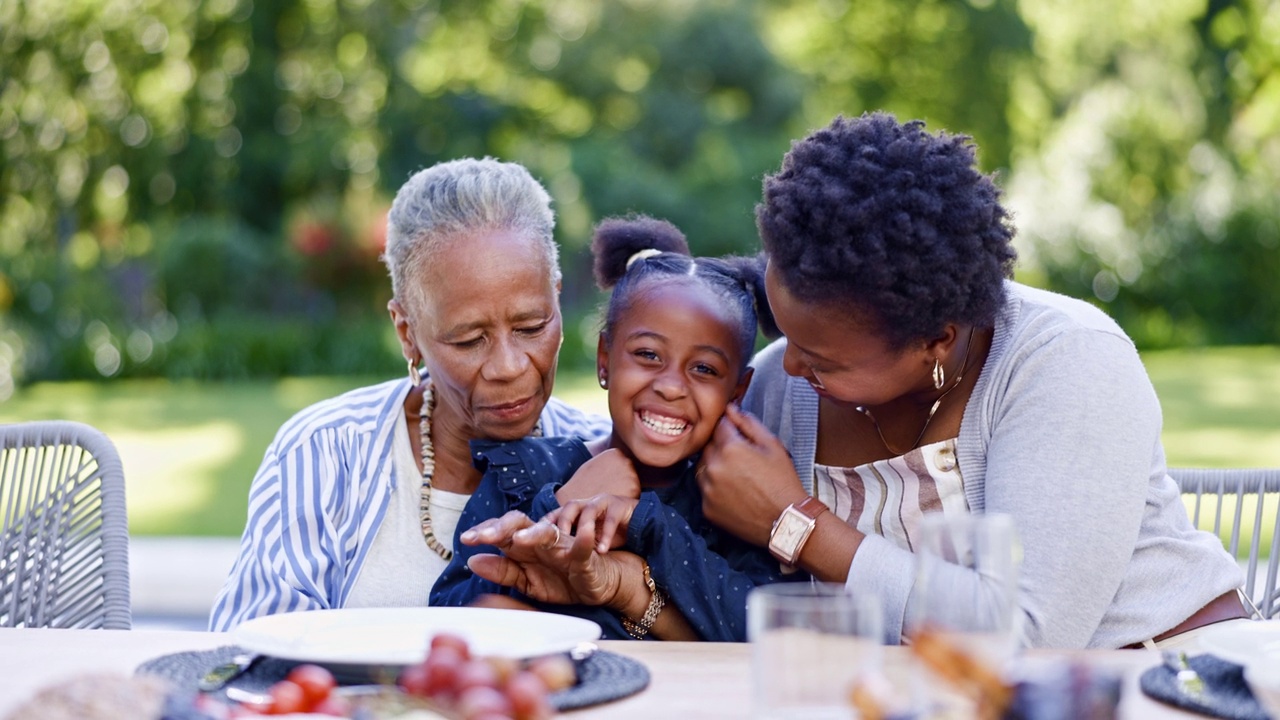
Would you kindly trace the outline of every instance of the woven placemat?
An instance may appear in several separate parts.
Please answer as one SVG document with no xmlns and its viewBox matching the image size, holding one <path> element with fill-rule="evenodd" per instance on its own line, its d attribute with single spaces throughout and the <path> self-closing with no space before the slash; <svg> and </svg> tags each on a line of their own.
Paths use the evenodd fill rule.
<svg viewBox="0 0 1280 720">
<path fill-rule="evenodd" d="M 589 657 L 576 663 L 579 680 L 575 686 L 549 695 L 549 702 L 556 711 L 564 711 L 621 699 L 639 692 L 648 686 L 650 678 L 648 669 L 637 660 L 604 650 L 599 650 Z M 164 655 L 144 662 L 134 673 L 159 676 L 169 680 L 180 692 L 195 693 L 197 680 L 212 668 L 246 651 L 236 646 L 223 646 L 209 650 L 188 651 Z M 249 692 L 262 693 L 300 663 L 296 661 L 265 657 L 228 685 Z M 332 667 L 340 684 L 360 684 L 374 682 L 391 682 L 394 678 L 394 669 L 357 666 Z M 225 692 L 219 691 L 218 695 L 225 699 Z"/>
<path fill-rule="evenodd" d="M 1254 697 L 1243 676 L 1243 667 L 1209 654 L 1188 657 L 1187 665 L 1201 677 L 1204 692 L 1199 695 L 1191 695 L 1181 691 L 1176 681 L 1176 673 L 1170 668 L 1162 664 L 1148 669 L 1140 676 L 1139 684 L 1142 691 L 1152 698 L 1183 709 L 1214 717 L 1236 720 L 1268 720 L 1268 716 Z"/>
</svg>

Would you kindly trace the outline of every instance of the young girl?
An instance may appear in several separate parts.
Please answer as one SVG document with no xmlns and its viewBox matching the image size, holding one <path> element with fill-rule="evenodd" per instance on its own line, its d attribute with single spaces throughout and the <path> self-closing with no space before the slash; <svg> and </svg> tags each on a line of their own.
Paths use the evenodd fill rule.
<svg viewBox="0 0 1280 720">
<path fill-rule="evenodd" d="M 601 625 L 605 638 L 698 638 L 711 641 L 745 640 L 745 597 L 754 586 L 784 579 L 778 562 L 767 552 L 710 525 L 703 516 L 696 476 L 699 458 L 725 408 L 745 392 L 758 323 L 769 335 L 775 332 L 764 301 L 761 268 L 754 260 L 691 258 L 683 235 L 670 223 L 645 217 L 607 220 L 597 228 L 592 245 L 597 283 L 612 292 L 598 346 L 598 377 L 608 394 L 612 436 L 591 445 L 569 438 L 534 438 L 500 443 L 473 441 L 473 461 L 485 475 L 459 520 L 455 556 L 433 589 L 431 605 L 466 605 L 492 592 L 512 596 L 541 609 L 589 618 Z"/>
</svg>

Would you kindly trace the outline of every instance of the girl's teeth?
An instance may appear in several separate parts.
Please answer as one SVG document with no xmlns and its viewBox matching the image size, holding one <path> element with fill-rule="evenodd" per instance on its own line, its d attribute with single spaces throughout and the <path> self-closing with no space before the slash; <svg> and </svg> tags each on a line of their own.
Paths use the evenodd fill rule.
<svg viewBox="0 0 1280 720">
<path fill-rule="evenodd" d="M 675 420 L 661 419 L 656 417 L 647 415 L 641 415 L 641 421 L 648 427 L 661 434 L 670 435 L 678 435 L 684 431 L 687 426 L 687 422 Z"/>
</svg>

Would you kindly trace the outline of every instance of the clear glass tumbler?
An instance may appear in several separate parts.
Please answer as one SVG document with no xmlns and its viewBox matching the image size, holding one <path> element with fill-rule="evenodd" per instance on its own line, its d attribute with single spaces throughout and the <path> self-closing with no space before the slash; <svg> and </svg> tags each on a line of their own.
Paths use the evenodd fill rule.
<svg viewBox="0 0 1280 720">
<path fill-rule="evenodd" d="M 939 513 L 923 517 L 915 544 L 916 576 L 908 618 L 908 634 L 933 631 L 955 648 L 997 672 L 1001 672 L 1019 648 L 1018 569 L 1021 553 L 1012 517 L 1000 514 L 946 516 Z"/>
<path fill-rule="evenodd" d="M 748 598 L 748 638 L 751 643 L 754 694 L 753 717 L 758 719 L 807 718 L 818 720 L 855 717 L 851 697 L 854 684 L 866 673 L 881 671 L 884 634 L 883 611 L 877 596 L 849 591 L 843 584 L 786 583 L 758 587 Z"/>
</svg>

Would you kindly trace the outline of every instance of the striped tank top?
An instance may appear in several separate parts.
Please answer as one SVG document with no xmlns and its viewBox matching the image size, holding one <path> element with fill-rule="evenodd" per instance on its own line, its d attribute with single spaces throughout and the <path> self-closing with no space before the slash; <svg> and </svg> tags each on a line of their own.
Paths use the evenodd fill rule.
<svg viewBox="0 0 1280 720">
<path fill-rule="evenodd" d="M 864 534 L 880 535 L 903 549 L 914 552 L 912 538 L 918 532 L 919 522 L 924 515 L 941 512 L 953 516 L 969 514 L 962 473 L 957 463 L 954 438 L 914 449 L 903 455 L 850 468 L 832 467 L 815 463 L 815 494 L 833 513 Z"/>
</svg>

